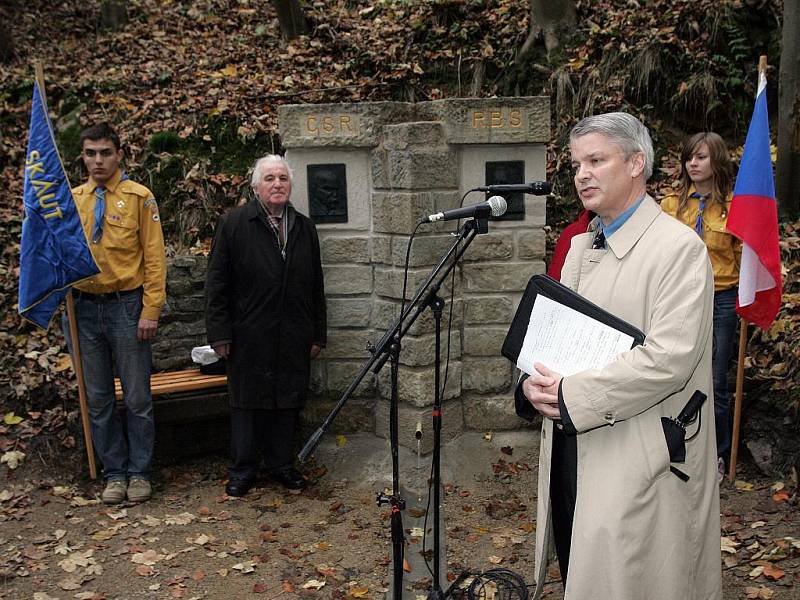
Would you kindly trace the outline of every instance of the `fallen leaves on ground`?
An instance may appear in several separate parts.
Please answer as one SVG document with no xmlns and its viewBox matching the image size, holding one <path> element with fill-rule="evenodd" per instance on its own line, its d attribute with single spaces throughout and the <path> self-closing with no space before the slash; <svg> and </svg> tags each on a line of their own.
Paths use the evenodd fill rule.
<svg viewBox="0 0 800 600">
<path fill-rule="evenodd" d="M 213 513 L 208 507 L 218 493 L 219 484 L 189 478 L 179 484 L 164 482 L 154 499 L 145 504 L 111 507 L 71 506 L 70 499 L 90 491 L 71 484 L 9 486 L 0 491 L 0 515 L 12 506 L 33 505 L 34 514 L 26 513 L 9 526 L 19 527 L 48 518 L 59 526 L 42 530 L 22 544 L 0 540 L 0 571 L 10 576 L 9 585 L 24 585 L 40 573 L 61 572 L 41 591 L 56 597 L 67 592 L 94 597 L 87 588 L 103 589 L 123 572 L 124 590 L 146 590 L 170 598 L 209 597 L 208 590 L 231 594 L 311 596 L 322 594 L 339 599 L 378 598 L 385 592 L 391 560 L 389 524 L 362 494 L 351 495 L 349 485 L 325 481 L 299 495 L 285 496 L 271 485 L 241 502 L 232 514 Z M 448 582 L 464 569 L 482 571 L 499 565 L 530 577 L 535 524 L 529 509 L 529 483 L 516 477 L 498 481 L 489 473 L 484 484 L 467 487 L 445 484 L 444 494 Z M 742 514 L 725 513 L 720 541 L 726 577 L 740 582 L 741 597 L 769 598 L 772 591 L 795 582 L 800 566 L 800 541 L 785 528 L 793 507 L 771 499 L 777 491 L 794 489 L 748 479 L 753 485 L 751 492 L 728 486 L 725 492 L 750 503 L 753 509 Z M 426 568 L 415 568 L 406 560 L 403 568 L 421 594 L 431 582 Z M 408 557 L 421 550 L 421 523 L 406 522 L 408 547 Z M 756 509 L 762 502 L 772 503 L 776 512 L 761 514 Z M 558 585 L 546 589 L 548 598 L 560 597 Z M 348 508 L 342 521 L 331 520 L 343 506 Z M 263 502 L 273 503 L 274 511 L 262 511 Z M 361 534 L 355 541 L 348 538 L 354 528 Z M 415 518 L 424 519 L 426 511 L 420 511 Z"/>
</svg>

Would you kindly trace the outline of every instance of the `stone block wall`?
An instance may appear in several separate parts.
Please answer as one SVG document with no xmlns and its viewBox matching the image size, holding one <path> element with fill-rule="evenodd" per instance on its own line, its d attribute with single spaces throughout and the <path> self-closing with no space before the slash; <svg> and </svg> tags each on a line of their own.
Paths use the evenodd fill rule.
<svg viewBox="0 0 800 600">
<path fill-rule="evenodd" d="M 549 139 L 549 99 L 538 98 L 454 99 L 415 104 L 383 102 L 352 105 L 293 105 L 280 107 L 278 117 L 282 141 L 295 173 L 293 201 L 300 211 L 309 214 L 308 183 L 303 177 L 309 164 L 345 163 L 347 171 L 348 223 L 319 224 L 329 312 L 329 344 L 314 367 L 314 406 L 305 415 L 323 418 L 371 356 L 364 350 L 368 342 L 376 343 L 399 315 L 407 243 L 422 216 L 457 207 L 466 191 L 485 184 L 485 161 L 525 161 L 525 181 L 545 179 L 545 144 Z M 523 424 L 512 412 L 516 371 L 499 351 L 520 296 L 530 276 L 544 271 L 545 198 L 527 197 L 522 221 L 490 221 L 490 233 L 477 236 L 457 268 L 452 300 L 450 286 L 439 294 L 446 302 L 443 317 L 442 361 L 447 350 L 447 331 L 451 318 L 450 359 L 443 403 L 445 437 L 454 437 L 465 428 L 481 430 L 517 428 Z M 413 433 L 419 420 L 429 432 L 433 397 L 434 324 L 431 312 L 426 310 L 403 339 L 399 385 L 401 444 L 416 447 Z M 410 249 L 406 298 L 410 298 L 453 241 L 454 221 L 420 227 Z M 370 371 L 349 402 L 357 407 L 344 422 L 362 427 L 369 421 L 377 434 L 387 436 L 390 372 L 388 362 L 377 376 Z M 466 197 L 464 205 L 485 200 L 481 193 Z M 423 451 L 429 451 L 432 439 L 423 437 Z"/>
<path fill-rule="evenodd" d="M 162 310 L 157 338 L 153 344 L 153 362 L 156 371 L 162 371 L 192 367 L 191 352 L 193 347 L 206 345 L 204 306 L 204 287 L 207 264 L 207 258 L 202 256 L 177 256 L 168 260 L 167 279 L 167 303 Z"/>
</svg>

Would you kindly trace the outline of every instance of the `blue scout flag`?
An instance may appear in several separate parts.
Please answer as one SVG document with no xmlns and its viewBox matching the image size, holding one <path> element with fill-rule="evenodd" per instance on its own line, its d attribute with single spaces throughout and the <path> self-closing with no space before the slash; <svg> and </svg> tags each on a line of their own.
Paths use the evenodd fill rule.
<svg viewBox="0 0 800 600">
<path fill-rule="evenodd" d="M 57 150 L 45 102 L 37 82 L 34 82 L 29 139 L 24 170 L 24 214 L 20 247 L 19 312 L 24 318 L 46 329 L 68 290 L 70 285 L 97 274 L 99 270 L 91 254 L 60 157 Z"/>
</svg>

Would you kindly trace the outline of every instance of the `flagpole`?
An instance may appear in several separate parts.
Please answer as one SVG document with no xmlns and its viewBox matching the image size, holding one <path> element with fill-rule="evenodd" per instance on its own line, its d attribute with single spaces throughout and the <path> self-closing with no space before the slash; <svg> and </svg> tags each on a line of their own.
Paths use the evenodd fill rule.
<svg viewBox="0 0 800 600">
<path fill-rule="evenodd" d="M 92 436 L 90 426 L 87 401 L 80 353 L 77 323 L 75 317 L 74 300 L 71 291 L 67 292 L 66 301 L 66 307 L 71 339 L 73 348 L 74 366 L 78 384 L 79 398 L 79 404 L 90 475 L 91 480 L 97 479 L 97 470 L 95 460 Z"/>
<path fill-rule="evenodd" d="M 73 365 L 78 383 L 80 413 L 89 467 L 90 479 L 97 479 L 97 471 L 89 419 L 88 407 L 84 382 L 77 325 L 75 317 L 74 302 L 70 288 L 66 296 L 66 307 L 72 346 Z M 42 97 L 46 100 L 46 92 L 43 65 L 38 61 L 34 62 L 35 75 Z"/>
<path fill-rule="evenodd" d="M 740 316 L 740 329 L 739 350 L 738 355 L 734 412 L 731 452 L 728 477 L 730 482 L 734 482 L 736 474 L 736 470 L 738 458 L 738 445 L 739 445 L 743 390 L 744 368 L 747 340 L 748 321 Z M 758 78 L 760 82 L 762 75 L 765 76 L 768 64 L 766 55 L 760 55 L 758 67 Z"/>
<path fill-rule="evenodd" d="M 731 483 L 735 480 L 738 455 L 738 449 L 740 434 L 740 427 L 742 406 L 744 371 L 744 366 L 748 336 L 748 321 L 740 317 L 740 330 L 735 395 L 735 400 L 731 451 L 728 478 Z"/>
</svg>

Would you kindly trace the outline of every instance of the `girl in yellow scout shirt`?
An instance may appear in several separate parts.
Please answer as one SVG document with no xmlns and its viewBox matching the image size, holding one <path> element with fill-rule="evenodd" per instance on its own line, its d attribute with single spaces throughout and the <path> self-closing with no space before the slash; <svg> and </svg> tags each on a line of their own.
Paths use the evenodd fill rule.
<svg viewBox="0 0 800 600">
<path fill-rule="evenodd" d="M 733 167 L 725 142 L 717 133 L 703 132 L 694 135 L 685 142 L 681 155 L 680 185 L 678 194 L 664 198 L 661 204 L 662 209 L 695 230 L 705 241 L 713 270 L 715 286 L 712 363 L 719 474 L 721 480 L 725 470 L 725 461 L 729 455 L 731 442 L 730 423 L 730 394 L 727 382 L 727 374 L 733 350 L 737 321 L 735 312 L 742 242 L 726 231 L 726 223 L 732 197 Z"/>
</svg>

